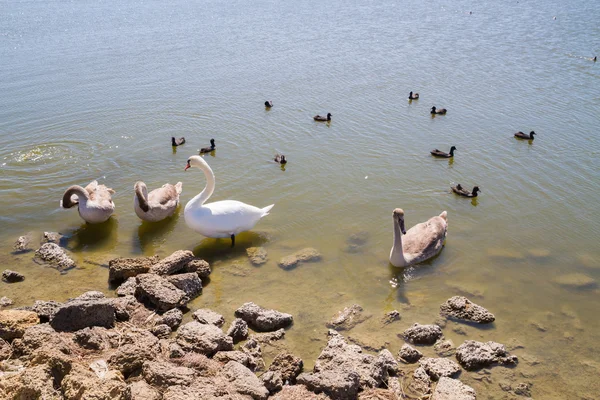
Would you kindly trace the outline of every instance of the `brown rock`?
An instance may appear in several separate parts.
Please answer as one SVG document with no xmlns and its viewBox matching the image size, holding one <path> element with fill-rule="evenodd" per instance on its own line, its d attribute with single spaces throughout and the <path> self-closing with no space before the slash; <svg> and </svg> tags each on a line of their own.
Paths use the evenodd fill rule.
<svg viewBox="0 0 600 400">
<path fill-rule="evenodd" d="M 170 275 L 181 270 L 191 261 L 195 259 L 195 258 L 192 252 L 188 250 L 178 250 L 173 253 L 167 257 L 155 264 L 150 268 L 150 272 L 155 274 L 162 275 Z"/>
<path fill-rule="evenodd" d="M 140 274 L 147 273 L 153 265 L 159 261 L 159 257 L 156 255 L 151 257 L 123 258 L 122 257 L 113 259 L 109 261 L 109 282 L 118 282 L 126 280 L 129 278 L 134 277 Z"/>
<path fill-rule="evenodd" d="M 23 337 L 26 329 L 39 323 L 38 314 L 32 311 L 20 310 L 2 310 L 0 313 L 0 338 L 9 341 L 13 339 Z"/>
</svg>

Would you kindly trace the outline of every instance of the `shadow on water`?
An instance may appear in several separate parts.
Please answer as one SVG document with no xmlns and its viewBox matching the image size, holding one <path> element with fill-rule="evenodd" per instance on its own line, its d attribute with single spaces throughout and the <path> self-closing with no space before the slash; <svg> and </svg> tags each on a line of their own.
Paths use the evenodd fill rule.
<svg viewBox="0 0 600 400">
<path fill-rule="evenodd" d="M 133 241 L 134 251 L 138 250 L 142 253 L 149 253 L 154 254 L 157 247 L 164 243 L 165 237 L 167 234 L 173 231 L 179 219 L 180 211 L 180 207 L 178 207 L 173 216 L 167 218 L 161 221 L 153 222 L 142 221 L 137 230 L 137 239 L 135 236 Z"/>
<path fill-rule="evenodd" d="M 231 238 L 222 238 L 218 239 L 212 238 L 205 238 L 192 250 L 195 256 L 203 259 L 211 264 L 217 260 L 221 261 L 238 257 L 242 255 L 246 255 L 246 249 L 250 247 L 260 247 L 268 241 L 268 237 L 263 234 L 250 231 L 238 234 L 235 238 L 235 246 L 231 248 Z"/>
<path fill-rule="evenodd" d="M 83 223 L 80 228 L 66 235 L 66 247 L 73 252 L 79 252 L 85 250 L 92 250 L 96 249 L 109 250 L 115 247 L 118 241 L 118 221 L 112 217 L 105 222 L 98 224 L 93 224 Z"/>
</svg>

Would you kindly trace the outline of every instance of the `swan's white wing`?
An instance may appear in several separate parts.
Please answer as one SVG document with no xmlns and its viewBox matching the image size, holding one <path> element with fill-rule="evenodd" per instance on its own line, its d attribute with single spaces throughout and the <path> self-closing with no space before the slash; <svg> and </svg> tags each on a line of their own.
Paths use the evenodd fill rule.
<svg viewBox="0 0 600 400">
<path fill-rule="evenodd" d="M 205 236 L 218 238 L 221 237 L 228 237 L 232 234 L 235 234 L 252 229 L 255 225 L 265 213 L 264 210 L 238 201 L 230 200 L 226 200 L 207 204 L 200 207 L 194 207 L 186 208 L 184 214 L 186 222 L 191 228 Z"/>
</svg>

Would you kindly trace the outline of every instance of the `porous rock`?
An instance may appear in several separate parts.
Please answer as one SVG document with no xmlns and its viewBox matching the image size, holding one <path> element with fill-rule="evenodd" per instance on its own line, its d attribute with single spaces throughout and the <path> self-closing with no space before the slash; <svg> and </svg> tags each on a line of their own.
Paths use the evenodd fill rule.
<svg viewBox="0 0 600 400">
<path fill-rule="evenodd" d="M 75 267 L 76 263 L 66 253 L 64 249 L 59 246 L 55 243 L 44 243 L 35 253 L 36 258 L 48 263 L 53 267 L 62 272 Z"/>
<path fill-rule="evenodd" d="M 58 244 L 64 239 L 62 238 L 66 238 L 64 235 L 58 232 L 43 232 L 42 243 L 54 243 Z"/>
<path fill-rule="evenodd" d="M 151 328 L 151 330 L 152 334 L 153 334 L 159 338 L 168 338 L 170 335 L 172 331 L 170 327 L 169 326 L 165 324 L 160 324 L 162 325 L 157 325 Z"/>
<path fill-rule="evenodd" d="M 33 399 L 56 400 L 61 400 L 65 398 L 59 392 L 54 389 L 54 381 L 50 365 L 37 365 L 26 369 L 21 373 L 14 375 L 2 380 L 0 387 L 0 398 L 7 399 Z"/>
<path fill-rule="evenodd" d="M 256 334 L 251 335 L 250 338 L 251 339 L 255 340 L 260 343 L 269 344 L 275 341 L 282 339 L 285 335 L 285 330 L 282 328 L 278 330 L 273 332 L 272 332 Z"/>
<path fill-rule="evenodd" d="M 455 354 L 456 350 L 452 341 L 453 340 L 447 340 L 439 339 L 434 345 L 434 351 L 441 357 L 447 357 L 452 355 Z"/>
<path fill-rule="evenodd" d="M 440 306 L 440 315 L 457 319 L 476 322 L 482 324 L 494 322 L 495 316 L 483 307 L 471 302 L 470 300 L 463 296 L 454 296 Z"/>
<path fill-rule="evenodd" d="M 51 320 L 50 324 L 56 331 L 74 331 L 82 329 L 86 327 L 99 326 L 109 328 L 113 326 L 115 322 L 115 308 L 111 299 L 101 298 L 96 298 L 88 300 L 76 299 L 68 301 L 60 306 Z"/>
<path fill-rule="evenodd" d="M 21 274 L 15 271 L 6 269 L 2 273 L 2 280 L 5 282 L 10 283 L 14 283 L 23 281 L 25 279 L 24 275 Z"/>
<path fill-rule="evenodd" d="M 232 322 L 227 332 L 228 336 L 232 337 L 234 343 L 236 343 L 247 338 L 248 336 L 248 326 L 246 322 L 240 318 L 235 318 Z"/>
<path fill-rule="evenodd" d="M 192 273 L 176 274 L 178 275 L 168 276 L 166 279 L 176 287 L 184 292 L 189 299 L 192 299 L 198 296 L 202 291 L 202 282 L 196 273 Z"/>
<path fill-rule="evenodd" d="M 334 329 L 340 331 L 345 330 L 349 330 L 368 319 L 372 316 L 370 315 L 363 315 L 363 308 L 357 304 L 353 304 L 352 306 L 346 307 L 335 316 L 331 320 L 327 325 L 328 328 Z"/>
<path fill-rule="evenodd" d="M 432 395 L 431 400 L 476 400 L 476 393 L 474 389 L 469 386 L 464 384 L 458 380 L 446 377 L 441 377 Z"/>
<path fill-rule="evenodd" d="M 303 385 L 294 385 L 290 386 L 284 386 L 281 391 L 273 395 L 270 399 L 275 400 L 327 400 L 330 398 L 323 393 L 317 394 L 311 392 Z"/>
<path fill-rule="evenodd" d="M 66 400 L 92 399 L 105 400 L 116 400 L 122 398 L 122 395 L 125 390 L 126 385 L 120 372 L 111 370 L 106 373 L 103 379 L 98 378 L 95 373 L 75 363 L 73 368 L 69 374 L 62 380 L 61 389 Z"/>
<path fill-rule="evenodd" d="M 213 360 L 218 361 L 224 364 L 228 363 L 230 361 L 235 361 L 247 367 L 250 365 L 249 360 L 250 362 L 249 355 L 241 351 L 234 350 L 232 351 L 219 351 L 214 355 Z"/>
<path fill-rule="evenodd" d="M 153 306 L 159 311 L 167 311 L 171 309 L 185 305 L 189 300 L 184 291 L 179 289 L 162 277 L 154 274 L 149 273 L 136 276 L 137 284 L 135 295 L 140 301 L 148 303 Z"/>
<path fill-rule="evenodd" d="M 129 258 L 121 257 L 113 259 L 109 261 L 109 282 L 116 282 L 123 281 L 141 274 L 149 272 L 150 268 L 159 261 L 159 257 L 157 255 L 150 257 L 145 257 Z"/>
<path fill-rule="evenodd" d="M 35 312 L 26 310 L 0 310 L 0 338 L 9 341 L 14 339 L 23 337 L 26 329 L 39 323 L 38 315 Z"/>
<path fill-rule="evenodd" d="M 398 352 L 398 356 L 401 361 L 405 363 L 416 363 L 424 355 L 419 351 L 408 344 L 404 344 Z"/>
<path fill-rule="evenodd" d="M 144 379 L 150 384 L 156 387 L 164 389 L 169 386 L 180 385 L 190 385 L 196 376 L 195 370 L 191 368 L 176 365 L 166 362 L 160 362 L 148 361 L 143 364 L 142 371 Z"/>
<path fill-rule="evenodd" d="M 442 335 L 441 328 L 437 325 L 423 325 L 416 323 L 413 326 L 405 330 L 401 335 L 405 340 L 411 343 L 416 344 L 432 344 L 436 342 Z"/>
<path fill-rule="evenodd" d="M 321 260 L 321 255 L 316 249 L 312 248 L 305 248 L 289 256 L 283 257 L 278 263 L 279 267 L 285 270 L 290 270 L 296 267 L 299 263 L 304 262 L 315 262 Z"/>
<path fill-rule="evenodd" d="M 249 302 L 244 304 L 235 311 L 235 315 L 247 322 L 250 326 L 259 331 L 271 331 L 286 327 L 292 324 L 293 320 L 292 315 L 280 312 L 275 310 L 262 308 L 254 303 Z"/>
<path fill-rule="evenodd" d="M 175 329 L 181 324 L 183 316 L 183 312 L 177 308 L 169 310 L 160 316 L 156 323 L 158 326 L 163 324 L 168 326 L 172 329 Z"/>
<path fill-rule="evenodd" d="M 29 251 L 31 250 L 29 246 L 33 237 L 29 234 L 26 235 L 20 236 L 16 241 L 13 246 L 13 249 L 17 252 L 24 252 Z"/>
<path fill-rule="evenodd" d="M 144 330 L 132 330 L 122 335 L 123 344 L 121 344 L 108 360 L 108 365 L 121 371 L 126 378 L 133 373 L 140 371 L 144 362 L 153 360 L 158 356 L 160 349 L 159 340 L 149 332 Z"/>
<path fill-rule="evenodd" d="M 6 341 L 2 339 L 0 339 L 0 361 L 6 360 L 7 359 L 12 355 L 13 351 L 13 350 L 10 344 Z"/>
<path fill-rule="evenodd" d="M 402 318 L 400 314 L 396 309 L 392 311 L 385 314 L 381 322 L 385 325 L 398 321 Z"/>
<path fill-rule="evenodd" d="M 90 328 L 88 327 L 83 329 L 76 332 L 73 336 L 73 340 L 82 347 L 87 349 L 94 350 L 101 350 L 108 347 L 108 338 L 106 333 L 106 329 L 101 327 L 94 327 Z"/>
<path fill-rule="evenodd" d="M 427 373 L 433 380 L 437 380 L 441 377 L 450 377 L 460 372 L 460 366 L 455 362 L 449 359 L 445 358 L 423 358 L 419 360 L 420 367 L 421 365 Z"/>
<path fill-rule="evenodd" d="M 118 296 L 136 295 L 135 294 L 135 293 L 137 285 L 137 281 L 135 277 L 128 277 L 116 290 L 117 297 Z"/>
<path fill-rule="evenodd" d="M 14 303 L 13 300 L 5 296 L 2 296 L 0 299 L 0 307 L 6 307 L 13 304 Z"/>
<path fill-rule="evenodd" d="M 150 271 L 152 273 L 160 275 L 170 275 L 181 270 L 191 261 L 195 259 L 195 258 L 192 252 L 188 250 L 178 250 L 173 253 L 169 256 L 151 266 Z"/>
<path fill-rule="evenodd" d="M 162 397 L 158 391 L 143 380 L 139 380 L 141 381 L 136 381 L 128 385 L 126 389 L 124 394 L 125 400 L 161 400 Z"/>
<path fill-rule="evenodd" d="M 222 327 L 225 321 L 223 316 L 209 309 L 199 309 L 193 313 L 192 317 L 197 321 L 202 324 L 207 324 L 214 325 L 218 327 Z"/>
<path fill-rule="evenodd" d="M 259 378 L 250 370 L 246 367 L 234 361 L 229 361 L 218 373 L 217 377 L 229 381 L 231 385 L 237 393 L 250 396 L 256 400 L 264 400 L 268 397 L 269 392 Z"/>
<path fill-rule="evenodd" d="M 262 247 L 251 247 L 246 249 L 247 253 L 247 254 L 250 261 L 253 265 L 258 266 L 263 264 L 267 262 L 267 250 Z"/>
<path fill-rule="evenodd" d="M 490 366 L 495 364 L 510 365 L 515 365 L 518 361 L 517 357 L 509 354 L 504 345 L 490 341 L 484 343 L 472 340 L 467 340 L 459 346 L 456 352 L 456 357 L 459 363 L 467 370 L 474 370 Z"/>
<path fill-rule="evenodd" d="M 431 379 L 423 367 L 418 367 L 413 373 L 411 381 L 409 382 L 408 389 L 411 394 L 415 394 L 417 398 L 429 394 L 431 391 Z"/>
<path fill-rule="evenodd" d="M 192 321 L 180 327 L 177 332 L 176 342 L 186 351 L 192 351 L 206 355 L 211 356 L 220 351 L 227 351 L 233 349 L 233 342 L 232 338 L 226 335 L 221 329 L 214 325 L 208 324 L 202 324 L 196 321 Z"/>
<path fill-rule="evenodd" d="M 195 258 L 187 263 L 181 271 L 181 272 L 188 273 L 193 272 L 197 274 L 200 279 L 204 279 L 208 278 L 211 273 L 210 265 L 207 261 L 197 258 Z"/>
<path fill-rule="evenodd" d="M 299 357 L 287 352 L 282 352 L 277 355 L 273 360 L 268 370 L 271 371 L 276 371 L 280 373 L 282 379 L 285 384 L 294 384 L 298 375 L 302 372 L 303 366 L 303 360 Z"/>
<path fill-rule="evenodd" d="M 249 359 L 248 364 L 248 368 L 254 371 L 260 370 L 264 369 L 265 365 L 264 361 L 262 357 L 262 350 L 260 344 L 257 340 L 253 338 L 249 338 L 242 346 L 242 351 L 248 355 Z"/>
<path fill-rule="evenodd" d="M 32 307 L 32 311 L 36 312 L 40 318 L 40 322 L 47 322 L 51 320 L 59 309 L 62 304 L 55 301 L 42 301 L 38 300 L 34 302 Z"/>
<path fill-rule="evenodd" d="M 55 350 L 68 354 L 70 351 L 70 347 L 63 337 L 57 332 L 47 323 L 32 325 L 26 329 L 21 339 L 15 339 L 12 344 L 16 352 L 17 353 L 22 356 L 31 356 L 38 350 L 42 348 L 49 347 Z"/>
<path fill-rule="evenodd" d="M 261 377 L 263 383 L 267 390 L 271 393 L 275 393 L 281 390 L 283 386 L 283 381 L 280 372 L 276 371 L 266 371 Z"/>
</svg>

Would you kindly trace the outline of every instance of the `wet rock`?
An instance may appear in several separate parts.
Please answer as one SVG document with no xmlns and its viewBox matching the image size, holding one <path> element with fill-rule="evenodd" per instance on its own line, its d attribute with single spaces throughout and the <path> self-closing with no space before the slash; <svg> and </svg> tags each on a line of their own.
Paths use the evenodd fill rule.
<svg viewBox="0 0 600 400">
<path fill-rule="evenodd" d="M 39 319 L 36 313 L 32 311 L 22 310 L 0 310 L 0 338 L 9 341 L 14 339 L 23 337 L 26 329 L 39 323 Z"/>
<path fill-rule="evenodd" d="M 400 314 L 396 309 L 392 311 L 385 314 L 381 322 L 385 325 L 398 321 L 402 318 Z"/>
<path fill-rule="evenodd" d="M 431 379 L 423 367 L 418 367 L 413 373 L 412 379 L 409 384 L 408 388 L 410 392 L 415 394 L 419 397 L 429 394 L 431 391 Z"/>
<path fill-rule="evenodd" d="M 156 387 L 164 389 L 169 386 L 180 385 L 190 385 L 196 376 L 196 372 L 193 369 L 185 367 L 179 367 L 167 362 L 158 362 L 148 361 L 143 364 L 142 371 L 144 379 L 150 384 Z"/>
<path fill-rule="evenodd" d="M 461 296 L 454 296 L 446 301 L 445 303 L 440 306 L 440 315 L 457 319 L 476 322 L 482 324 L 494 322 L 495 316 L 483 307 L 473 303 L 465 297 Z"/>
<path fill-rule="evenodd" d="M 449 359 L 445 358 L 422 358 L 419 362 L 420 365 L 434 381 L 437 380 L 441 377 L 450 377 L 459 373 L 460 371 L 460 366 L 455 362 Z"/>
<path fill-rule="evenodd" d="M 372 316 L 370 315 L 363 315 L 363 308 L 357 304 L 353 304 L 352 306 L 346 307 L 335 316 L 332 319 L 327 325 L 328 328 L 335 329 L 339 331 L 345 330 L 349 330 L 368 319 Z"/>
<path fill-rule="evenodd" d="M 199 309 L 193 313 L 192 317 L 197 321 L 202 324 L 207 324 L 214 325 L 220 328 L 223 326 L 225 321 L 223 316 L 211 310 L 207 309 Z"/>
<path fill-rule="evenodd" d="M 66 237 L 60 233 L 56 232 L 44 232 L 43 235 L 42 239 L 42 243 L 53 243 L 58 244 Z"/>
<path fill-rule="evenodd" d="M 114 368 L 119 370 L 126 378 L 132 374 L 140 371 L 144 362 L 153 360 L 160 354 L 160 348 L 158 339 L 148 331 L 140 330 L 134 330 L 124 335 L 123 340 L 124 344 L 118 347 L 116 351 L 112 354 L 108 360 L 109 365 Z"/>
<path fill-rule="evenodd" d="M 197 297 L 202 291 L 202 282 L 196 273 L 184 273 L 166 277 L 166 279 L 176 287 L 181 290 L 185 292 L 186 296 L 191 299 Z"/>
<path fill-rule="evenodd" d="M 275 393 L 279 391 L 283 388 L 283 381 L 280 372 L 266 371 L 261 377 L 263 383 L 267 390 L 271 393 Z"/>
<path fill-rule="evenodd" d="M 281 339 L 285 336 L 285 330 L 282 328 L 276 331 L 267 333 L 255 334 L 251 335 L 250 338 L 251 339 L 258 341 L 260 343 L 269 344 L 275 341 L 277 341 Z"/>
<path fill-rule="evenodd" d="M 452 327 L 452 331 L 460 335 L 464 335 L 463 336 L 467 335 L 467 329 L 463 326 L 459 325 Z"/>
<path fill-rule="evenodd" d="M 31 234 L 26 234 L 28 235 L 21 236 L 17 239 L 13 246 L 14 251 L 19 252 L 24 252 L 31 251 L 30 245 L 32 240 L 32 238 Z"/>
<path fill-rule="evenodd" d="M 196 321 L 192 321 L 180 327 L 177 333 L 176 342 L 186 351 L 192 351 L 206 355 L 211 356 L 220 351 L 227 351 L 233 349 L 233 342 L 232 338 L 226 335 L 221 329 L 214 325 L 208 324 L 202 324 Z"/>
<path fill-rule="evenodd" d="M 101 350 L 109 347 L 108 340 L 105 328 L 99 327 L 88 328 L 90 327 L 77 331 L 73 336 L 73 341 L 80 345 L 82 347 L 91 350 Z"/>
<path fill-rule="evenodd" d="M 399 360 L 405 363 L 415 363 L 422 358 L 423 354 L 419 351 L 415 349 L 411 346 L 407 344 L 404 344 L 398 353 Z"/>
<path fill-rule="evenodd" d="M 283 257 L 278 263 L 279 267 L 285 270 L 290 270 L 298 266 L 299 263 L 306 262 L 315 262 L 321 260 L 321 255 L 316 249 L 312 248 L 305 248 L 289 256 Z"/>
<path fill-rule="evenodd" d="M 38 365 L 25 369 L 22 373 L 11 376 L 0 383 L 0 398 L 7 399 L 33 399 L 56 400 L 62 400 L 63 396 L 54 389 L 54 380 L 52 374 L 51 367 L 47 365 Z"/>
<path fill-rule="evenodd" d="M 151 257 L 124 258 L 122 257 L 116 258 L 109 261 L 109 282 L 118 282 L 123 281 L 141 274 L 148 273 L 152 265 L 156 264 L 160 258 L 156 255 Z"/>
<path fill-rule="evenodd" d="M 61 385 L 61 389 L 66 400 L 92 399 L 105 400 L 116 400 L 122 398 L 122 393 L 125 391 L 126 385 L 120 372 L 112 370 L 107 372 L 103 379 L 98 378 L 93 372 L 79 365 L 75 364 L 70 373 L 64 378 Z"/>
<path fill-rule="evenodd" d="M 213 360 L 220 362 L 224 364 L 228 363 L 230 361 L 235 361 L 247 367 L 250 365 L 250 360 L 249 355 L 241 351 L 220 351 L 214 355 Z"/>
<path fill-rule="evenodd" d="M 469 386 L 462 383 L 458 380 L 445 377 L 441 377 L 430 400 L 476 400 L 476 393 L 474 389 Z"/>
<path fill-rule="evenodd" d="M 248 364 L 248 368 L 254 371 L 260 370 L 264 370 L 265 366 L 264 361 L 262 357 L 262 350 L 258 341 L 253 338 L 249 338 L 243 345 L 241 349 L 244 353 L 248 355 L 249 359 Z"/>
<path fill-rule="evenodd" d="M 433 344 L 440 338 L 442 337 L 442 333 L 441 328 L 437 325 L 423 325 L 416 323 L 413 326 L 405 330 L 400 336 L 404 338 L 407 341 L 414 344 L 424 344 L 428 345 Z"/>
<path fill-rule="evenodd" d="M 67 302 L 61 305 L 50 322 L 50 324 L 56 331 L 74 331 L 82 329 L 86 327 L 99 326 L 109 328 L 113 326 L 115 322 L 115 307 L 110 299 L 99 298 L 87 300 L 75 299 Z"/>
<path fill-rule="evenodd" d="M 565 274 L 554 278 L 553 282 L 565 288 L 570 289 L 588 289 L 597 287 L 597 282 L 592 278 L 587 275 L 580 273 L 573 273 L 569 274 Z"/>
<path fill-rule="evenodd" d="M 21 274 L 15 271 L 9 270 L 7 269 L 2 272 L 2 280 L 5 282 L 10 283 L 14 283 L 23 281 L 25 279 L 24 275 Z"/>
<path fill-rule="evenodd" d="M 6 307 L 11 305 L 14 303 L 13 300 L 5 296 L 2 296 L 0 299 L 0 307 Z"/>
<path fill-rule="evenodd" d="M 178 250 L 173 253 L 169 256 L 161 260 L 157 263 L 151 266 L 150 271 L 152 273 L 160 275 L 171 275 L 183 269 L 190 261 L 195 260 L 195 257 L 191 251 L 187 250 Z"/>
<path fill-rule="evenodd" d="M 187 263 L 184 267 L 181 272 L 188 273 L 193 272 L 197 274 L 200 279 L 204 279 L 208 278 L 211 273 L 211 269 L 209 263 L 201 259 L 195 258 Z"/>
<path fill-rule="evenodd" d="M 389 342 L 383 342 L 385 343 L 378 342 L 378 339 L 363 336 L 359 337 L 356 337 L 348 335 L 347 339 L 350 343 L 355 344 L 359 346 L 365 350 L 372 352 L 378 352 L 385 349 L 389 346 Z"/>
<path fill-rule="evenodd" d="M 452 355 L 455 354 L 456 350 L 454 346 L 454 343 L 450 340 L 438 340 L 434 345 L 434 351 L 441 357 L 447 357 Z"/>
<path fill-rule="evenodd" d="M 293 320 L 292 315 L 269 309 L 265 309 L 251 302 L 250 302 L 243 305 L 235 311 L 235 315 L 248 323 L 253 328 L 260 331 L 271 331 L 286 327 L 292 324 Z"/>
<path fill-rule="evenodd" d="M 521 382 L 522 383 L 518 383 L 514 388 L 513 391 L 516 395 L 528 397 L 531 397 L 531 386 L 529 383 L 525 383 Z"/>
<path fill-rule="evenodd" d="M 282 381 L 286 384 L 294 384 L 298 375 L 302 372 L 303 367 L 303 363 L 302 359 L 290 353 L 282 352 L 277 355 L 271 364 L 268 370 L 271 371 L 280 373 Z"/>
<path fill-rule="evenodd" d="M 236 343 L 247 338 L 248 336 L 248 326 L 246 322 L 240 318 L 236 318 L 231 324 L 227 331 L 227 335 L 233 339 L 233 343 Z"/>
<path fill-rule="evenodd" d="M 249 396 L 256 400 L 264 400 L 268 397 L 269 392 L 257 376 L 250 370 L 241 364 L 234 361 L 229 361 L 219 372 L 217 377 L 225 380 L 229 382 L 237 393 Z"/>
<path fill-rule="evenodd" d="M 118 296 L 122 296 L 135 295 L 135 293 L 137 285 L 137 281 L 135 277 L 130 277 L 125 280 L 116 290 L 117 297 Z"/>
<path fill-rule="evenodd" d="M 251 247 L 246 250 L 247 252 L 248 257 L 250 261 L 253 265 L 258 266 L 263 264 L 267 262 L 267 250 L 262 247 Z"/>
<path fill-rule="evenodd" d="M 44 243 L 35 253 L 35 258 L 47 263 L 58 270 L 63 272 L 75 267 L 76 263 L 68 256 L 63 248 L 54 243 Z"/>
<path fill-rule="evenodd" d="M 184 291 L 179 289 L 162 277 L 154 274 L 141 274 L 136 277 L 137 285 L 135 295 L 141 302 L 146 302 L 155 307 L 159 311 L 167 311 L 174 308 L 186 305 L 189 300 Z"/>
<path fill-rule="evenodd" d="M 161 394 L 155 389 L 143 380 L 139 380 L 128 385 L 126 389 L 124 394 L 125 400 L 161 400 L 162 398 Z"/>
<path fill-rule="evenodd" d="M 507 350 L 502 344 L 490 341 L 484 343 L 471 340 L 467 340 L 457 349 L 456 356 L 459 363 L 467 370 L 474 370 L 490 366 L 495 364 L 510 365 L 515 365 L 518 361 L 516 356 L 508 354 Z"/>
<path fill-rule="evenodd" d="M 387 371 L 385 358 L 362 353 L 362 349 L 358 346 L 347 344 L 343 336 L 333 330 L 329 330 L 329 341 L 315 362 L 313 372 L 300 374 L 297 378 L 297 383 L 305 385 L 308 389 L 318 393 L 322 391 L 334 399 L 355 398 L 360 389 L 377 388 L 387 380 Z"/>
<path fill-rule="evenodd" d="M 169 326 L 172 330 L 177 328 L 182 322 L 183 314 L 181 310 L 177 309 L 173 309 L 168 311 L 161 315 L 156 324 L 161 325 L 163 324 Z"/>
<path fill-rule="evenodd" d="M 55 301 L 44 301 L 36 300 L 32 307 L 32 311 L 36 312 L 40 318 L 40 322 L 49 322 L 54 316 L 61 306 L 62 304 Z"/>
<path fill-rule="evenodd" d="M 163 324 L 159 325 L 157 325 L 151 328 L 151 330 L 152 334 L 153 334 L 159 338 L 168 338 L 172 332 L 171 328 L 167 325 Z"/>
<path fill-rule="evenodd" d="M 323 393 L 317 394 L 311 392 L 303 385 L 295 385 L 291 386 L 284 386 L 282 390 L 278 393 L 269 398 L 275 400 L 327 400 L 330 398 Z"/>
</svg>

